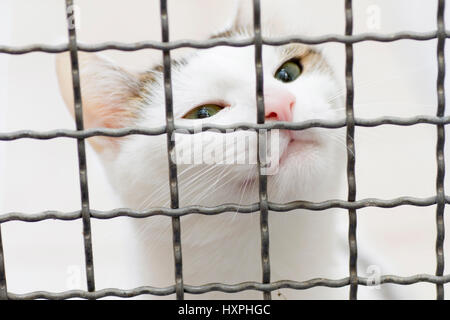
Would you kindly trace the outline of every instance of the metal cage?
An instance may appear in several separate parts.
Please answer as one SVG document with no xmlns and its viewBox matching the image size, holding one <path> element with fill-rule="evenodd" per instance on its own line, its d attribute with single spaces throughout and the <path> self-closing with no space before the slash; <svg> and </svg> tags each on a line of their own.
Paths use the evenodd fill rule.
<svg viewBox="0 0 450 320">
<path fill-rule="evenodd" d="M 81 202 L 81 210 L 70 212 L 47 211 L 35 214 L 12 212 L 0 215 L 0 299 L 62 299 L 73 298 L 96 299 L 110 296 L 131 297 L 146 294 L 163 296 L 176 293 L 176 299 L 184 299 L 184 293 L 199 294 L 214 291 L 232 293 L 248 290 L 261 290 L 264 299 L 271 299 L 271 291 L 283 288 L 302 290 L 319 286 L 334 288 L 349 286 L 349 299 L 357 299 L 358 285 L 370 286 L 370 279 L 357 275 L 357 210 L 366 207 L 390 208 L 404 205 L 423 206 L 437 205 L 436 216 L 437 233 L 436 242 L 436 275 L 422 274 L 406 277 L 383 275 L 380 280 L 381 284 L 391 283 L 401 285 L 428 282 L 436 285 L 437 299 L 444 299 L 444 284 L 450 282 L 450 274 L 444 275 L 444 208 L 450 201 L 444 190 L 445 164 L 444 159 L 445 125 L 450 123 L 450 117 L 445 115 L 445 61 L 444 50 L 446 40 L 450 35 L 446 30 L 444 18 L 445 0 L 438 0 L 437 31 L 424 33 L 408 32 L 381 35 L 370 33 L 353 35 L 353 21 L 352 0 L 345 0 L 345 35 L 326 35 L 315 37 L 298 36 L 266 39 L 261 33 L 260 0 L 253 0 L 254 36 L 243 40 L 212 39 L 204 41 L 169 41 L 167 0 L 160 0 L 160 14 L 162 30 L 162 42 L 147 41 L 130 44 L 112 42 L 90 45 L 77 43 L 75 27 L 70 27 L 74 20 L 73 13 L 70 9 L 74 0 L 66 0 L 69 43 L 55 46 L 33 45 L 18 47 L 0 46 L 0 53 L 17 55 L 33 52 L 57 53 L 70 51 L 75 108 L 76 130 L 58 130 L 39 132 L 26 130 L 0 134 L 0 141 L 8 141 L 26 138 L 37 139 L 72 138 L 77 140 Z M 85 139 L 96 135 L 119 137 L 133 134 L 150 135 L 167 134 L 167 146 L 169 155 L 174 154 L 175 144 L 169 137 L 178 128 L 194 134 L 194 128 L 174 126 L 172 99 L 170 50 L 185 47 L 201 49 L 222 46 L 255 46 L 257 124 L 240 123 L 230 126 L 220 126 L 204 125 L 201 130 L 215 129 L 224 132 L 229 128 L 253 129 L 258 130 L 258 147 L 260 151 L 266 148 L 262 131 L 269 129 L 300 130 L 313 127 L 332 128 L 346 128 L 348 201 L 330 200 L 316 203 L 305 201 L 296 201 L 282 204 L 270 202 L 267 196 L 267 177 L 262 172 L 265 152 L 258 152 L 259 180 L 259 202 L 251 205 L 224 204 L 213 207 L 191 206 L 180 208 L 178 198 L 177 168 L 173 157 L 169 156 L 169 183 L 171 199 L 171 208 L 153 208 L 142 213 L 126 209 L 99 211 L 90 209 L 85 148 Z M 166 125 L 160 128 L 84 129 L 83 120 L 78 57 L 77 51 L 95 52 L 110 49 L 128 51 L 144 49 L 157 49 L 163 52 L 165 102 L 166 106 Z M 346 119 L 342 121 L 327 121 L 311 120 L 298 123 L 281 122 L 264 124 L 262 45 L 278 46 L 291 43 L 320 44 L 328 42 L 343 43 L 346 50 Z M 367 120 L 355 119 L 354 114 L 353 44 L 364 41 L 392 42 L 404 39 L 423 41 L 437 39 L 437 60 L 438 64 L 437 93 L 438 98 L 436 116 L 419 116 L 407 118 L 383 117 Z M 371 127 L 386 125 L 411 126 L 418 124 L 436 125 L 437 130 L 436 159 L 437 163 L 436 196 L 425 198 L 403 197 L 388 200 L 376 199 L 356 200 L 355 157 L 354 131 L 356 126 Z M 4 256 L 1 237 L 1 223 L 12 221 L 34 222 L 48 219 L 69 220 L 82 219 L 87 281 L 87 290 L 74 290 L 57 293 L 39 291 L 23 294 L 16 294 L 8 291 L 4 263 Z M 175 262 L 175 285 L 162 288 L 146 286 L 129 290 L 115 289 L 95 290 L 91 219 L 108 219 L 123 216 L 134 218 L 143 218 L 158 215 L 172 217 L 173 246 Z M 231 210 L 242 213 L 260 212 L 262 281 L 233 284 L 212 283 L 196 286 L 185 284 L 183 280 L 180 229 L 180 217 L 192 213 L 208 215 L 219 214 Z M 301 282 L 289 280 L 270 282 L 268 211 L 284 212 L 296 209 L 304 209 L 318 211 L 331 208 L 347 208 L 349 219 L 348 238 L 350 255 L 349 264 L 349 276 L 340 280 L 317 278 Z"/>
</svg>

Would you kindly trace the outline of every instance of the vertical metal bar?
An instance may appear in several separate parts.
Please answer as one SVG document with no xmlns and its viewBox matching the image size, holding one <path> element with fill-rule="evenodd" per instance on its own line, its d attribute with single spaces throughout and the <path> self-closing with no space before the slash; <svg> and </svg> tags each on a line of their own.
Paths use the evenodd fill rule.
<svg viewBox="0 0 450 320">
<path fill-rule="evenodd" d="M 346 114 L 347 130 L 346 134 L 347 154 L 347 171 L 348 193 L 348 201 L 354 202 L 356 198 L 355 161 L 355 152 L 354 135 L 355 129 L 354 106 L 353 107 L 354 102 L 353 59 L 353 44 L 346 44 L 345 48 L 346 50 Z M 349 297 L 352 301 L 357 299 L 358 280 L 357 271 L 357 241 L 356 237 L 357 219 L 356 209 L 349 209 L 349 228 L 348 235 L 350 255 L 349 261 L 350 281 L 350 292 Z M 345 0 L 345 12 L 346 20 L 345 35 L 352 35 L 353 31 L 353 21 L 352 0 Z"/>
<path fill-rule="evenodd" d="M 444 250 L 445 228 L 444 222 L 445 198 L 444 182 L 445 176 L 445 160 L 444 156 L 445 138 L 445 125 L 437 125 L 437 144 L 436 148 L 437 166 L 437 173 L 436 184 L 437 198 L 436 221 L 437 228 L 436 249 L 436 257 L 437 261 L 436 274 L 438 276 L 442 276 L 444 271 Z M 438 74 L 437 79 L 437 93 L 438 99 L 437 116 L 442 118 L 445 114 L 445 91 L 444 87 L 445 77 L 445 46 L 446 36 L 444 15 L 445 11 L 445 0 L 438 0 L 437 24 L 438 30 L 437 35 L 438 39 L 437 50 Z M 444 300 L 444 284 L 437 284 L 436 287 L 438 300 Z"/>
<path fill-rule="evenodd" d="M 263 173 L 264 167 L 267 162 L 266 156 L 267 154 L 266 146 L 267 142 L 267 131 L 258 130 L 258 154 L 257 158 L 258 162 L 260 215 L 261 243 L 262 275 L 262 283 L 270 283 L 270 268 L 269 245 L 268 205 L 267 188 L 267 175 Z M 261 13 L 260 0 L 253 0 L 254 33 L 256 84 L 257 114 L 257 124 L 264 124 L 265 120 L 264 99 L 264 93 L 263 88 L 264 84 L 262 58 L 262 45 L 261 22 Z M 263 293 L 263 297 L 266 301 L 271 299 L 271 292 L 267 291 Z"/>
<path fill-rule="evenodd" d="M 83 228 L 85 259 L 87 282 L 87 287 L 90 292 L 95 291 L 95 287 L 92 244 L 89 198 L 87 174 L 86 154 L 85 147 L 85 142 L 83 138 L 78 138 L 77 143 L 81 199 L 81 205 Z M 78 58 L 74 10 L 73 0 L 66 0 L 66 9 L 68 28 L 69 44 L 74 100 L 74 104 L 76 127 L 78 131 L 84 130 L 81 91 Z"/>
<path fill-rule="evenodd" d="M 8 299 L 7 294 L 7 290 L 6 275 L 4 259 L 4 253 L 2 240 L 1 225 L 0 223 L 0 300 L 6 300 Z"/>
<path fill-rule="evenodd" d="M 165 101 L 166 113 L 167 141 L 168 154 L 169 176 L 171 203 L 171 208 L 175 209 L 179 207 L 178 185 L 177 174 L 177 166 L 175 160 L 175 142 L 172 138 L 174 131 L 173 104 L 173 100 L 171 78 L 171 63 L 170 50 L 163 50 L 164 82 Z M 177 300 L 181 300 L 184 299 L 184 291 L 182 265 L 181 231 L 180 217 L 172 217 L 173 245 L 175 265 L 175 274 L 176 296 Z M 169 26 L 167 8 L 167 0 L 160 0 L 160 11 L 162 31 L 162 42 L 169 42 Z"/>
</svg>

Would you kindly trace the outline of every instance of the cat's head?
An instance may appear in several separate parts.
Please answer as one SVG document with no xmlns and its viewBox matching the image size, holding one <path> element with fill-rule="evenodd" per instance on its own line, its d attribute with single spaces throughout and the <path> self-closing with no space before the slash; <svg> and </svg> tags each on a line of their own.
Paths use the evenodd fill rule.
<svg viewBox="0 0 450 320">
<path fill-rule="evenodd" d="M 199 127 L 203 124 L 229 125 L 235 123 L 256 123 L 257 115 L 255 58 L 253 46 L 238 48 L 221 46 L 199 51 L 172 62 L 172 85 L 175 125 Z M 177 131 L 175 135 L 181 205 L 197 204 L 212 205 L 227 202 L 251 203 L 258 200 L 258 173 L 256 161 L 257 145 L 257 134 L 250 129 L 224 133 L 206 131 L 192 135 Z M 298 43 L 281 46 L 263 46 L 264 95 L 266 122 L 277 121 L 299 122 L 311 119 L 335 120 L 343 117 L 342 93 L 330 67 L 318 50 Z M 158 65 L 139 74 L 132 74 L 99 55 L 79 53 L 84 122 L 86 128 L 122 128 L 132 126 L 152 128 L 165 126 L 165 102 L 162 66 Z M 273 163 L 268 178 L 268 192 L 270 201 L 315 200 L 328 197 L 320 195 L 337 183 L 338 172 L 342 169 L 344 150 L 341 130 L 314 128 L 300 131 L 275 130 L 268 136 L 269 158 Z M 141 209 L 153 206 L 167 206 L 169 202 L 167 144 L 166 135 L 154 136 L 134 135 L 120 138 L 96 137 L 88 139 L 103 161 L 112 184 L 120 193 L 128 206 Z M 71 80 L 68 57 L 61 54 L 57 62 L 58 76 L 63 96 L 70 110 L 73 106 Z M 249 28 L 233 28 L 228 31 L 214 36 L 240 39 L 249 37 Z"/>
</svg>

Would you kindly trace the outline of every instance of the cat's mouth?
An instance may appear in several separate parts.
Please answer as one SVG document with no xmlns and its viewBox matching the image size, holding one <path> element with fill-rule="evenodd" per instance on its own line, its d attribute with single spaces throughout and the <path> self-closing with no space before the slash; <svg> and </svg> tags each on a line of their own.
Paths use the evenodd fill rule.
<svg viewBox="0 0 450 320">
<path fill-rule="evenodd" d="M 313 135 L 309 134 L 300 135 L 296 133 L 292 133 L 287 130 L 283 130 L 284 132 L 280 133 L 277 150 L 273 150 L 268 151 L 267 165 L 262 167 L 262 175 L 273 176 L 278 174 L 281 170 L 289 172 L 292 169 L 299 168 L 306 159 L 312 150 L 319 147 L 319 142 Z M 258 181 L 258 171 L 256 170 L 253 174 L 246 177 L 241 181 L 243 185 L 257 185 Z"/>
<path fill-rule="evenodd" d="M 306 159 L 311 150 L 319 146 L 319 142 L 310 135 L 302 135 L 294 134 L 287 130 L 281 134 L 277 150 L 270 150 L 270 154 L 268 157 L 267 165 L 263 167 L 263 174 L 270 176 L 275 175 L 282 169 L 286 169 L 293 168 L 293 166 L 299 167 Z"/>
</svg>

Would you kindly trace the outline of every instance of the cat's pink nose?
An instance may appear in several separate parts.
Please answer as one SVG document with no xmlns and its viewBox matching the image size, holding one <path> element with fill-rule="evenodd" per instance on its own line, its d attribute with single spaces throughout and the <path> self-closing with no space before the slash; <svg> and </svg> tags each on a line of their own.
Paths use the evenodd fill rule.
<svg viewBox="0 0 450 320">
<path fill-rule="evenodd" d="M 285 121 L 290 122 L 293 118 L 293 109 L 295 105 L 296 100 L 295 96 L 286 90 L 280 89 L 275 89 L 269 88 L 265 90 L 264 100 L 265 104 L 265 118 L 268 120 Z"/>
</svg>

